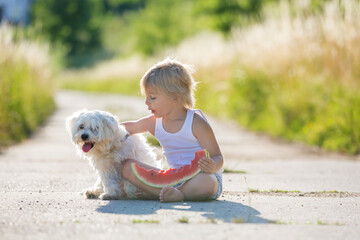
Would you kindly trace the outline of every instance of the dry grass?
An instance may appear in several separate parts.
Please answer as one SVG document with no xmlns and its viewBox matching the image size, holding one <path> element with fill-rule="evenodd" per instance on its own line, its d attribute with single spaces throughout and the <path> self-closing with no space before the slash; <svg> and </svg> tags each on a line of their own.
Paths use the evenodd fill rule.
<svg viewBox="0 0 360 240">
<path fill-rule="evenodd" d="M 265 22 L 246 29 L 234 31 L 234 36 L 237 54 L 239 61 L 241 67 L 264 71 L 271 75 L 289 75 L 320 74 L 327 79 L 335 79 L 344 83 L 357 84 L 360 71 L 360 44 L 360 9 L 359 2 L 355 0 L 349 0 L 345 1 L 332 1 L 325 5 L 324 14 L 318 15 L 302 15 L 301 9 L 310 9 L 310 1 L 295 1 L 301 7 L 296 7 L 298 10 L 298 15 L 290 17 L 290 7 L 287 3 L 283 1 L 279 12 L 269 9 L 265 11 Z"/>
<path fill-rule="evenodd" d="M 325 5 L 324 14 L 309 14 L 311 1 L 294 1 L 294 6 L 289 5 L 288 1 L 281 1 L 280 6 L 265 8 L 263 14 L 264 21 L 260 23 L 241 29 L 234 29 L 231 36 L 226 39 L 217 33 L 204 32 L 182 42 L 178 47 L 166 51 L 162 56 L 176 56 L 182 61 L 195 65 L 197 69 L 210 71 L 216 68 L 224 72 L 224 67 L 233 70 L 235 62 L 237 65 L 236 69 L 248 69 L 265 72 L 269 75 L 291 75 L 318 74 L 347 83 L 356 83 L 360 74 L 360 21 L 360 6 L 358 0 L 331 1 Z M 228 79 L 226 75 L 222 77 L 216 76 L 219 81 Z M 297 10 L 292 12 L 292 8 Z"/>
</svg>

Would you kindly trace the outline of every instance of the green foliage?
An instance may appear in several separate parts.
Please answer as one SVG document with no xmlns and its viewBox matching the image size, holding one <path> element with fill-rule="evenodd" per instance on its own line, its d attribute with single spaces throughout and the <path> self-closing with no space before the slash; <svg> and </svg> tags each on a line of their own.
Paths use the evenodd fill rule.
<svg viewBox="0 0 360 240">
<path fill-rule="evenodd" d="M 290 140 L 301 141 L 331 150 L 353 154 L 360 153 L 360 95 L 357 90 L 358 86 L 352 87 L 344 86 L 335 81 L 331 81 L 324 79 L 315 81 L 313 77 L 309 76 L 304 78 L 287 78 L 283 76 L 273 76 L 243 68 L 243 71 L 236 70 L 228 81 L 228 86 L 221 81 L 212 82 L 203 76 L 198 79 L 200 83 L 196 92 L 197 106 L 207 112 L 219 117 L 229 117 L 236 120 L 239 124 L 255 131 L 267 132 L 275 136 L 283 137 Z M 78 80 L 70 79 L 62 84 L 62 88 L 81 90 L 120 93 L 124 94 L 139 95 L 139 79 L 111 79 L 96 81 Z M 155 145 L 150 137 L 149 141 Z"/>
<path fill-rule="evenodd" d="M 0 57 L 0 146 L 5 146 L 23 139 L 36 129 L 46 118 L 53 110 L 55 106 L 53 96 L 52 85 L 49 77 L 48 70 L 44 63 L 46 59 L 41 61 L 44 57 L 38 47 L 33 44 L 18 37 L 16 41 L 10 37 L 11 41 L 4 41 L 4 35 L 8 36 L 13 36 L 13 31 L 0 28 L 0 49 L 2 53 Z M 31 53 L 31 61 L 27 58 Z"/>
<path fill-rule="evenodd" d="M 256 131 L 262 131 L 291 140 L 300 141 L 319 146 L 325 149 L 353 154 L 360 153 L 360 94 L 356 89 L 360 86 L 349 87 L 343 85 L 336 81 L 331 81 L 324 79 L 316 81 L 310 76 L 304 79 L 268 76 L 264 73 L 245 70 L 243 74 L 235 73 L 228 89 L 228 102 L 216 109 L 222 109 L 213 113 L 220 115 L 227 115 L 236 120 L 242 125 Z M 206 91 L 215 99 L 219 99 L 219 94 L 215 88 L 209 91 L 209 84 Z M 213 108 L 203 101 L 199 101 L 200 108 Z"/>
<path fill-rule="evenodd" d="M 215 0 L 201 1 L 197 0 L 196 3 L 196 11 L 209 16 L 212 22 L 214 29 L 218 30 L 224 33 L 229 33 L 231 29 L 234 25 L 242 24 L 244 19 L 251 17 L 258 16 L 262 7 L 266 0 Z"/>
<path fill-rule="evenodd" d="M 231 77 L 221 77 L 214 83 L 205 77 L 200 79 L 206 83 L 199 85 L 200 98 L 198 102 L 199 106 L 218 116 L 226 116 L 236 120 L 239 124 L 255 131 L 260 131 L 291 140 L 304 142 L 330 150 L 353 154 L 360 154 L 360 94 L 358 90 L 360 86 L 359 79 L 359 50 L 358 46 L 359 32 L 358 24 L 360 14 L 357 0 L 351 1 L 344 2 L 340 1 L 312 1 L 305 5 L 302 1 L 290 1 L 290 5 L 282 5 L 281 12 L 279 5 L 274 14 L 269 17 L 271 24 L 265 19 L 263 25 L 257 24 L 255 35 L 252 28 L 242 30 L 246 40 L 242 41 L 242 35 L 236 38 L 240 54 L 235 61 L 237 65 L 227 66 L 233 70 Z M 230 83 L 226 89 L 217 87 L 221 81 Z M 283 23 L 286 15 L 286 25 L 292 27 L 281 30 Z M 279 28 L 271 28 L 276 20 Z M 344 29 L 351 31 L 353 35 L 345 34 Z M 278 38 L 285 34 L 287 38 Z M 332 9 L 332 11 L 322 11 L 325 9 Z M 306 27 L 312 25 L 312 30 Z"/>
<path fill-rule="evenodd" d="M 258 24 L 255 31 L 250 27 L 242 31 L 246 38 L 234 37 L 239 54 L 232 63 L 223 64 L 217 59 L 216 63 L 206 70 L 202 69 L 196 74 L 196 78 L 200 83 L 196 92 L 197 106 L 207 112 L 220 117 L 229 117 L 252 130 L 265 132 L 292 140 L 301 141 L 332 150 L 355 154 L 360 152 L 360 129 L 359 54 L 358 8 L 352 6 L 358 6 L 358 1 L 339 2 L 331 1 L 331 6 L 320 0 L 305 4 L 301 1 L 287 1 L 290 5 L 275 8 L 275 15 L 269 16 L 269 23 L 264 14 L 264 24 Z M 150 55 L 163 47 L 178 43 L 181 39 L 192 34 L 198 28 L 199 19 L 193 22 L 194 16 L 199 17 L 199 11 L 207 14 L 207 18 L 200 19 L 202 23 L 226 20 L 224 24 L 216 28 L 226 32 L 234 25 L 241 24 L 240 15 L 247 16 L 256 15 L 261 7 L 270 2 L 277 6 L 278 1 L 222 1 L 218 0 L 196 1 L 197 12 L 193 13 L 194 7 L 192 1 L 162 1 L 147 0 L 143 6 L 135 7 L 111 23 L 108 30 L 111 36 L 128 38 L 126 47 L 136 49 L 140 52 Z M 78 89 L 87 89 L 93 85 L 92 89 L 124 93 L 132 93 L 126 89 L 138 89 L 138 80 L 121 82 L 130 87 L 112 85 L 119 79 L 113 79 L 105 82 L 94 83 L 87 81 L 79 82 Z M 112 39 L 112 46 L 116 47 L 116 39 Z M 291 28 L 282 28 L 285 22 Z M 333 11 L 323 11 L 325 7 Z M 277 22 L 279 27 L 271 27 Z M 118 31 L 114 31 L 113 27 L 117 27 Z M 349 31 L 353 34 L 345 34 Z M 126 42 L 126 38 L 120 40 Z M 292 17 L 296 18 L 293 22 Z"/>
<path fill-rule="evenodd" d="M 33 25 L 41 25 L 43 34 L 54 44 L 63 44 L 68 50 L 68 54 L 71 55 L 88 52 L 101 46 L 100 25 L 98 18 L 101 10 L 100 2 L 95 0 L 79 0 L 75 1 L 71 0 L 64 0 L 60 1 L 54 0 L 39 0 L 34 3 L 32 14 Z"/>
<path fill-rule="evenodd" d="M 80 0 L 76 1 L 70 0 L 39 0 L 34 3 L 32 14 L 32 25 L 41 26 L 41 34 L 48 38 L 55 45 L 62 45 L 67 51 L 68 56 L 76 56 L 76 59 L 68 59 L 70 66 L 82 66 L 81 59 L 95 58 L 89 52 L 98 51 L 113 51 L 114 54 L 101 55 L 110 58 L 117 54 L 124 54 L 138 52 L 147 55 L 152 55 L 170 46 L 176 45 L 183 39 L 192 35 L 201 29 L 213 27 L 227 34 L 233 25 L 242 24 L 247 18 L 257 16 L 262 7 L 267 0 L 225 0 L 196 1 L 186 0 L 179 1 L 159 0 Z M 96 54 L 95 59 L 100 55 Z"/>
<path fill-rule="evenodd" d="M 104 10 L 107 12 L 111 12 L 117 14 L 122 14 L 125 12 L 130 11 L 134 11 L 145 7 L 145 4 L 146 0 L 103 0 Z"/>
<path fill-rule="evenodd" d="M 185 1 L 148 0 L 144 9 L 142 9 L 132 15 L 130 19 L 130 23 L 133 30 L 132 34 L 134 37 L 134 49 L 139 52 L 143 53 L 147 55 L 152 55 L 159 50 L 178 44 L 184 38 L 191 35 L 197 30 L 197 26 L 194 21 L 195 17 L 192 13 L 192 2 L 187 0 Z"/>
<path fill-rule="evenodd" d="M 106 0 L 105 3 L 107 13 L 111 12 L 107 23 L 103 23 L 104 31 L 104 41 L 112 44 L 117 41 L 117 48 L 125 48 L 125 51 L 135 51 L 150 56 L 170 46 L 176 45 L 183 39 L 192 35 L 200 30 L 215 27 L 215 29 L 228 33 L 232 26 L 241 23 L 241 19 L 256 16 L 259 12 L 263 4 L 267 0 L 232 0 L 222 1 L 218 0 L 204 1 L 198 1 L 184 0 L 180 1 L 158 0 Z M 108 25 L 116 22 L 119 24 L 110 26 Z"/>
</svg>

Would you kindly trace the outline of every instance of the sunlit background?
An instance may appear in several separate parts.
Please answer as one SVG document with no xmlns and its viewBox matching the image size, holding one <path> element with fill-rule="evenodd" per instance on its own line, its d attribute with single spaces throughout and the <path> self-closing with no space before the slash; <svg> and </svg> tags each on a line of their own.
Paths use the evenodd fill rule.
<svg viewBox="0 0 360 240">
<path fill-rule="evenodd" d="M 59 89 L 66 89 L 140 95 L 139 79 L 150 66 L 168 56 L 174 57 L 183 62 L 194 65 L 196 70 L 195 78 L 199 83 L 196 95 L 197 107 L 216 117 L 230 119 L 251 130 L 265 132 L 271 135 L 319 146 L 325 149 L 350 154 L 360 154 L 360 0 L 289 0 L 285 1 L 267 0 L 184 0 L 180 1 L 158 0 L 0 0 L 0 145 L 5 146 L 25 138 L 55 110 L 54 95 Z"/>
</svg>

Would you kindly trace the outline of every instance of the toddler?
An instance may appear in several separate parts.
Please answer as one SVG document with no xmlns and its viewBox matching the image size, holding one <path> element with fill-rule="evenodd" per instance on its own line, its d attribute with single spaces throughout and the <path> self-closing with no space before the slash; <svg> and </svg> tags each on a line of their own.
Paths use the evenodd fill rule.
<svg viewBox="0 0 360 240">
<path fill-rule="evenodd" d="M 203 149 L 207 149 L 210 154 L 210 158 L 204 158 L 199 161 L 199 167 L 202 171 L 194 177 L 173 187 L 166 186 L 161 189 L 151 187 L 140 181 L 133 173 L 131 169 L 131 163 L 136 163 L 140 166 L 150 169 L 154 169 L 154 167 L 146 165 L 135 160 L 131 159 L 125 161 L 122 170 L 123 177 L 132 183 L 139 189 L 137 194 L 143 198 L 148 199 L 160 199 L 161 202 L 176 202 L 185 200 L 192 201 L 214 200 L 218 198 L 222 191 L 222 178 L 221 174 L 223 163 L 223 157 L 212 129 L 201 111 L 193 109 L 194 103 L 193 92 L 196 84 L 192 77 L 190 68 L 186 65 L 171 59 L 167 59 L 155 65 L 147 71 L 141 80 L 141 91 L 146 97 L 145 103 L 152 115 L 133 121 L 122 123 L 130 134 L 149 132 L 156 137 L 163 149 L 168 165 L 172 168 L 178 168 L 191 163 L 196 151 Z"/>
</svg>

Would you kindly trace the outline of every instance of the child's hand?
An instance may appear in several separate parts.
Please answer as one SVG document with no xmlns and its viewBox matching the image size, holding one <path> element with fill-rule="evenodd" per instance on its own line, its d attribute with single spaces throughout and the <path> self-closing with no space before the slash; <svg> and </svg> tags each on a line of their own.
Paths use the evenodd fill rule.
<svg viewBox="0 0 360 240">
<path fill-rule="evenodd" d="M 206 173 L 215 173 L 216 165 L 215 161 L 210 158 L 203 158 L 199 160 L 199 168 L 205 172 Z"/>
</svg>

